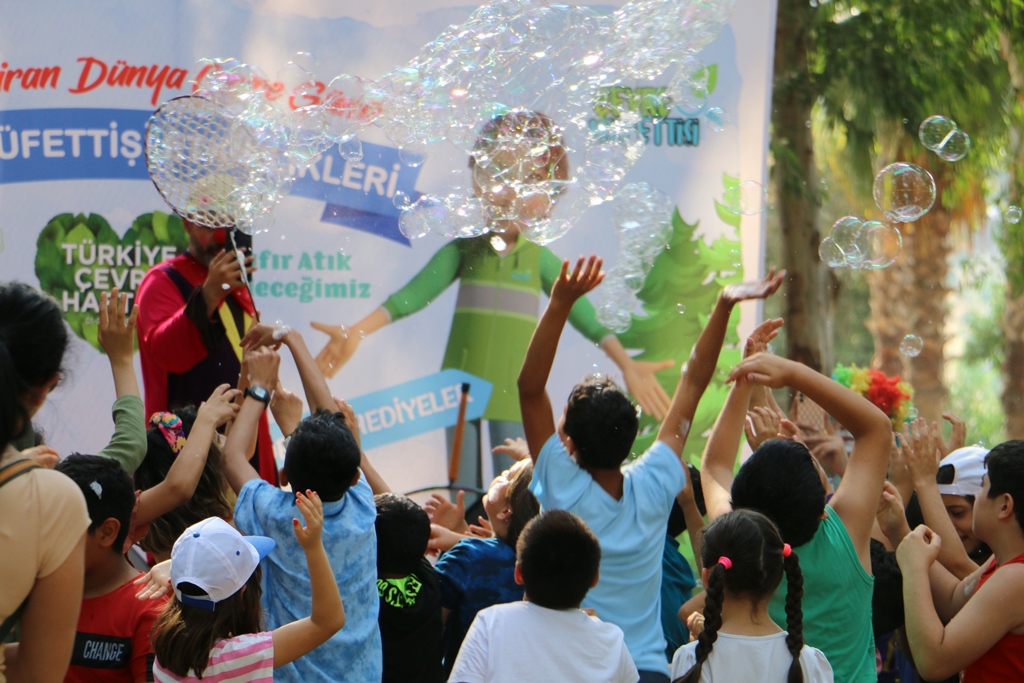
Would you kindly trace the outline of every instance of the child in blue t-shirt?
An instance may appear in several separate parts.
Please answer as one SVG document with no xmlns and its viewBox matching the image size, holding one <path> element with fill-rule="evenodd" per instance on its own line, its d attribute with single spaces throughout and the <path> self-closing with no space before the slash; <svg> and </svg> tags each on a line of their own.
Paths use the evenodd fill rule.
<svg viewBox="0 0 1024 683">
<path fill-rule="evenodd" d="M 523 588 L 515 581 L 516 543 L 522 530 L 529 521 L 539 513 L 539 504 L 529 489 L 533 468 L 530 459 L 518 462 L 493 480 L 482 502 L 494 534 L 494 538 L 465 538 L 444 554 L 435 566 L 441 581 L 442 614 L 445 621 L 444 647 L 445 673 L 449 674 L 468 630 L 479 611 L 490 606 L 522 600 Z"/>
<path fill-rule="evenodd" d="M 545 509 L 565 509 L 581 517 L 598 537 L 602 551 L 599 582 L 582 604 L 595 610 L 600 618 L 620 626 L 643 683 L 668 680 L 660 597 L 665 531 L 673 501 L 687 483 L 681 455 L 699 400 L 714 374 L 733 306 L 740 301 L 766 297 L 779 288 L 783 275 L 772 272 L 761 282 L 729 286 L 724 290 L 683 371 L 656 443 L 629 467 L 622 469 L 637 433 L 638 421 L 636 409 L 623 392 L 607 380 L 588 381 L 574 387 L 557 428 L 546 389 L 558 342 L 573 303 L 603 281 L 602 261 L 593 255 L 588 259 L 580 258 L 571 274 L 566 260 L 533 336 L 518 381 L 524 428 L 531 457 L 536 461 L 532 489 Z"/>
<path fill-rule="evenodd" d="M 292 531 L 295 516 L 294 495 L 265 482 L 249 463 L 246 452 L 255 435 L 261 413 L 271 401 L 270 389 L 276 386 L 280 356 L 269 348 L 285 344 L 293 354 L 313 414 L 303 420 L 292 434 L 286 451 L 282 482 L 298 490 L 313 490 L 323 502 L 323 540 L 347 613 L 346 627 L 317 649 L 274 672 L 275 680 L 297 683 L 332 682 L 342 677 L 349 683 L 379 683 L 382 675 L 382 650 L 378 622 L 377 558 L 374 493 L 387 489 L 361 452 L 357 436 L 351 428 L 355 421 L 350 409 L 343 412 L 332 396 L 299 334 L 287 327 L 258 324 L 242 339 L 249 385 L 223 451 L 224 471 L 230 485 L 238 494 L 234 523 L 243 534 L 268 536 L 277 542 L 277 551 L 266 558 L 263 582 L 263 604 L 271 630 L 309 614 L 312 608 L 310 580 L 302 551 Z"/>
</svg>

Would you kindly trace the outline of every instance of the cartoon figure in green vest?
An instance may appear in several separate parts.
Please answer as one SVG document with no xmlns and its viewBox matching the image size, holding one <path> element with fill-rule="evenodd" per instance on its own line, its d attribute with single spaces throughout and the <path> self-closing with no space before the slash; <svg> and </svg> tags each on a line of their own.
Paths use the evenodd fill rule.
<svg viewBox="0 0 1024 683">
<path fill-rule="evenodd" d="M 494 118 L 483 127 L 469 162 L 475 191 L 490 218 L 490 232 L 484 236 L 454 240 L 442 247 L 410 282 L 388 298 L 383 305 L 349 328 L 314 322 L 312 326 L 332 337 L 316 359 L 326 377 L 332 377 L 352 357 L 362 339 L 388 324 L 424 309 L 456 280 L 461 282 L 442 369 L 455 368 L 492 382 L 493 390 L 483 417 L 488 421 L 492 450 L 523 434 L 516 382 L 539 312 L 541 291 L 548 295 L 563 263 L 551 250 L 519 237 L 524 221 L 541 219 L 550 214 L 559 193 L 555 188 L 569 178 L 569 164 L 561 134 L 547 116 L 519 108 Z M 674 361 L 637 361 L 629 356 L 615 335 L 598 323 L 593 305 L 583 297 L 574 306 L 568 321 L 585 337 L 600 346 L 619 368 L 629 391 L 643 409 L 660 421 L 669 407 L 669 398 L 654 374 L 673 365 Z M 481 425 L 479 420 L 466 424 L 458 486 L 480 488 L 482 483 L 480 467 Z M 513 464 L 505 453 L 494 453 L 494 473 L 499 474 Z M 544 186 L 548 191 L 530 191 Z"/>
</svg>

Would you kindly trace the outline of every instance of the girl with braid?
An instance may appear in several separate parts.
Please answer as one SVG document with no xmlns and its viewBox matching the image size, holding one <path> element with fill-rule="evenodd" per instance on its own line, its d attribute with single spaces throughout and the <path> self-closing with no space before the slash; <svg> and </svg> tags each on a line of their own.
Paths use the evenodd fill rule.
<svg viewBox="0 0 1024 683">
<path fill-rule="evenodd" d="M 696 640 L 676 650 L 671 669 L 672 683 L 703 683 L 758 680 L 767 683 L 833 683 L 833 672 L 823 652 L 804 644 L 802 611 L 803 579 L 796 553 L 782 539 L 776 526 L 763 514 L 746 508 L 721 515 L 705 529 L 701 546 L 702 576 L 706 589 L 703 630 Z M 783 631 L 769 616 L 768 603 L 785 574 L 787 578 L 786 616 L 787 630 Z"/>
</svg>

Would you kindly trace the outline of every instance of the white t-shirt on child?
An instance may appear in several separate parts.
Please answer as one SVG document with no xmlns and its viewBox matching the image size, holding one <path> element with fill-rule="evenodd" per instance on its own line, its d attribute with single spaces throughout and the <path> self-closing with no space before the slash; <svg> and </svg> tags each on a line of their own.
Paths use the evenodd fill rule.
<svg viewBox="0 0 1024 683">
<path fill-rule="evenodd" d="M 465 638 L 449 678 L 449 683 L 575 683 L 636 683 L 639 675 L 625 644 L 622 629 L 575 609 L 555 611 L 524 601 L 493 606 L 478 613 Z"/>
<path fill-rule="evenodd" d="M 708 658 L 704 663 L 701 674 L 701 683 L 723 683 L 743 681 L 757 681 L 765 683 L 785 683 L 793 659 L 786 645 L 786 631 L 766 636 L 744 636 L 720 633 Z M 824 654 L 818 649 L 804 645 L 800 657 L 805 683 L 834 683 L 833 671 Z M 695 650 L 697 645 L 696 641 L 680 647 L 675 653 L 671 667 L 671 676 L 673 680 L 689 671 L 696 661 Z"/>
</svg>

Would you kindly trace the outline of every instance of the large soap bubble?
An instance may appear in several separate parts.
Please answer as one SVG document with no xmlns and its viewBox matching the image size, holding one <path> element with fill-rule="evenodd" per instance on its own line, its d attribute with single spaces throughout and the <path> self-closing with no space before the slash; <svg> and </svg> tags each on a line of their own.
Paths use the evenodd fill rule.
<svg viewBox="0 0 1024 683">
<path fill-rule="evenodd" d="M 899 349 L 902 354 L 912 358 L 919 356 L 924 347 L 924 342 L 921 337 L 913 333 L 905 335 L 900 344 Z"/>
<path fill-rule="evenodd" d="M 897 222 L 911 222 L 917 220 L 930 210 L 935 201 L 936 189 L 934 180 L 929 172 L 914 164 L 901 162 L 888 165 L 875 176 L 873 195 L 877 205 L 888 219 Z"/>
<path fill-rule="evenodd" d="M 947 161 L 953 162 L 958 161 L 966 156 L 970 149 L 971 144 L 969 135 L 960 129 L 953 120 L 939 115 L 934 115 L 924 120 L 919 127 L 919 139 L 926 148 L 934 152 Z"/>
<path fill-rule="evenodd" d="M 846 216 L 836 221 L 829 235 L 819 244 L 819 258 L 831 268 L 847 267 L 866 270 L 886 268 L 894 263 L 898 258 L 902 248 L 902 235 L 897 228 L 879 221 L 866 221 L 854 216 Z"/>
</svg>

